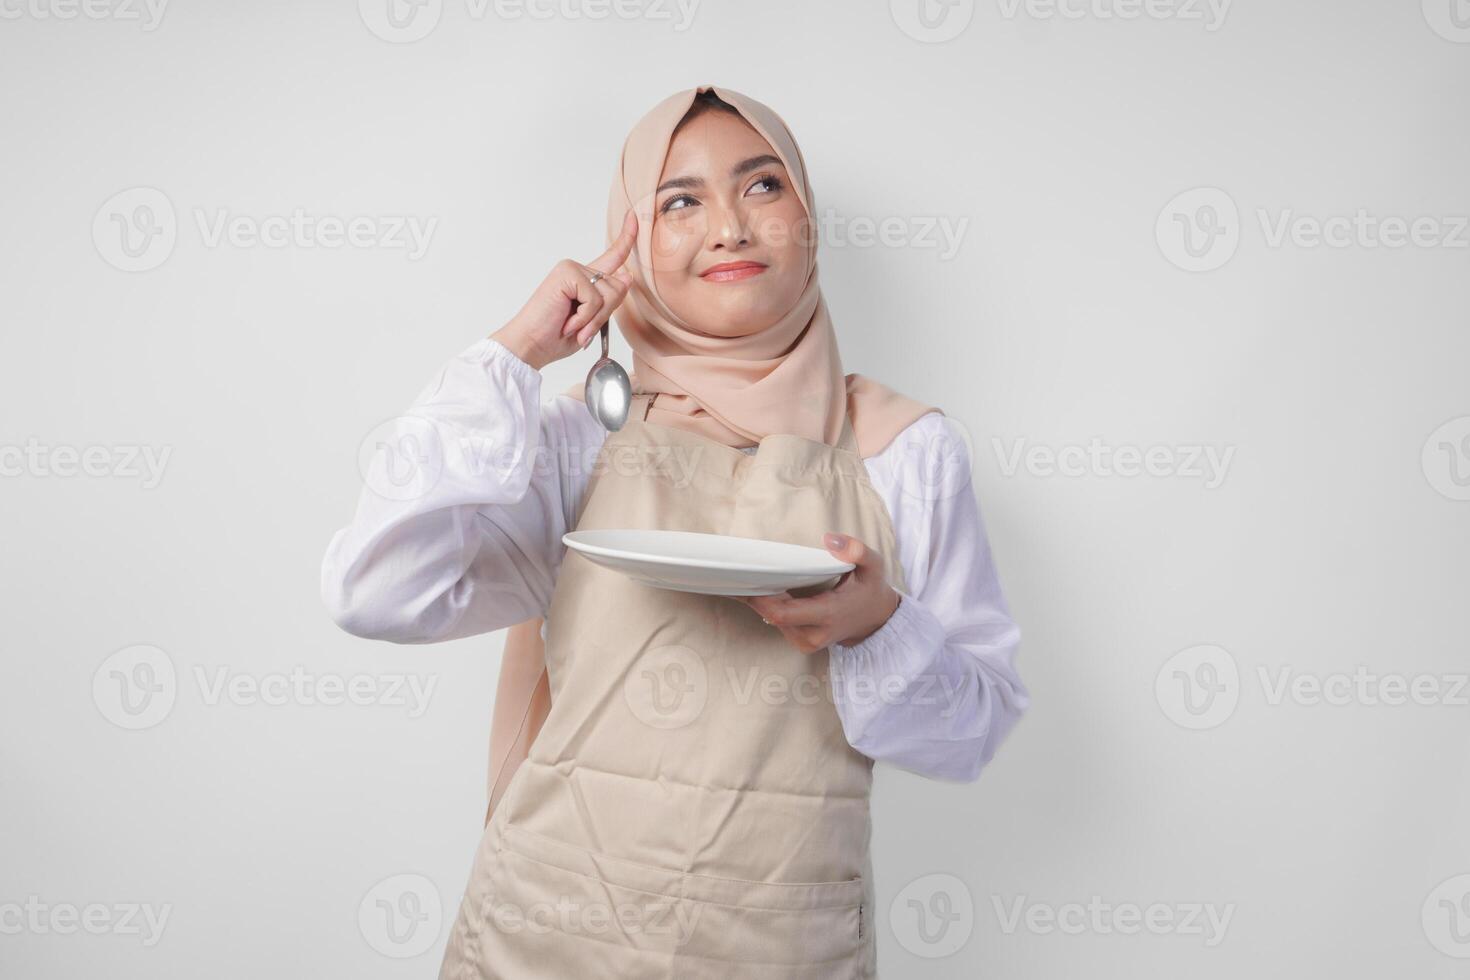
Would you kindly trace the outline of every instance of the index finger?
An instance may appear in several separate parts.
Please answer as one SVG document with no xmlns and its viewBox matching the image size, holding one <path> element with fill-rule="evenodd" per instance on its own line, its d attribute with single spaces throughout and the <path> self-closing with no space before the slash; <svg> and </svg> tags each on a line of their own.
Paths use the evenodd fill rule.
<svg viewBox="0 0 1470 980">
<path fill-rule="evenodd" d="M 617 271 L 626 261 L 636 241 L 638 225 L 635 213 L 630 209 L 624 220 L 620 234 L 603 254 L 589 263 L 587 266 L 607 275 Z"/>
</svg>

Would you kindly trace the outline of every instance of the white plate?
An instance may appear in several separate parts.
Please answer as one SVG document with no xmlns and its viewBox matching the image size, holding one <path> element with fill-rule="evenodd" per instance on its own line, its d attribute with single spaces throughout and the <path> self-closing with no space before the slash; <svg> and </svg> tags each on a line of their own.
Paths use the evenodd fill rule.
<svg viewBox="0 0 1470 980">
<path fill-rule="evenodd" d="M 642 583 L 662 589 L 713 595 L 766 595 L 827 582 L 854 568 L 853 564 L 835 559 L 822 549 L 769 540 L 670 530 L 588 530 L 565 533 L 562 542 L 593 562 L 618 571 Z"/>
</svg>

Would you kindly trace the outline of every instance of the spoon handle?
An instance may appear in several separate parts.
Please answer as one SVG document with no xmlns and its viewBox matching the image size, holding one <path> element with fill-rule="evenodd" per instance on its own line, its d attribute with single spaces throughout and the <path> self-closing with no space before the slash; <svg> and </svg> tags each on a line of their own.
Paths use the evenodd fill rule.
<svg viewBox="0 0 1470 980">
<path fill-rule="evenodd" d="M 601 358 L 606 360 L 609 356 L 609 332 L 607 323 L 606 322 L 600 327 L 601 345 Z"/>
</svg>

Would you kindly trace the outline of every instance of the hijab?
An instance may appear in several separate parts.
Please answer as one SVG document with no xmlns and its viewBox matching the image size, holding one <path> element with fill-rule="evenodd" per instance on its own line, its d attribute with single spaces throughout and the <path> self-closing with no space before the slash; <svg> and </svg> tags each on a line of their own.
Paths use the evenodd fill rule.
<svg viewBox="0 0 1470 980">
<path fill-rule="evenodd" d="M 818 281 L 815 235 L 808 250 L 806 285 L 794 306 L 770 327 L 748 336 L 722 337 L 703 332 L 680 318 L 657 293 L 652 266 L 641 257 L 651 256 L 656 190 L 674 133 L 699 94 L 710 91 L 737 109 L 741 117 L 768 142 L 783 164 L 815 228 L 815 200 L 801 151 L 785 122 L 767 106 L 729 88 L 703 85 L 673 94 L 649 111 L 628 134 L 612 184 L 607 213 L 607 242 L 617 239 L 629 207 L 637 209 L 638 229 L 636 246 L 624 268 L 633 285 L 613 318 L 632 351 L 634 392 L 656 392 L 647 421 L 684 429 L 739 449 L 754 445 L 767 435 L 786 432 L 835 447 L 840 439 L 844 416 L 849 414 L 861 458 L 877 454 L 920 415 L 941 410 L 908 398 L 868 377 L 843 372 L 836 336 Z M 564 393 L 584 401 L 582 384 Z"/>
</svg>

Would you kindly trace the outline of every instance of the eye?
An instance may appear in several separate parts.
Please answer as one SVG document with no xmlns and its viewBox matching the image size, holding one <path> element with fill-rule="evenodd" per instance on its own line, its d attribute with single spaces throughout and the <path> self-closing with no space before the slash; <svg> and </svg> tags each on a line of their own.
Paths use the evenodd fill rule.
<svg viewBox="0 0 1470 980">
<path fill-rule="evenodd" d="M 676 210 L 682 210 L 697 205 L 699 202 L 692 196 L 688 194 L 680 194 L 672 197 L 665 201 L 658 211 L 662 214 Z"/>
<path fill-rule="evenodd" d="M 781 179 L 775 175 L 767 174 L 759 176 L 755 179 L 747 193 L 773 193 L 780 190 L 784 185 Z M 758 190 L 765 187 L 764 191 Z"/>
</svg>

